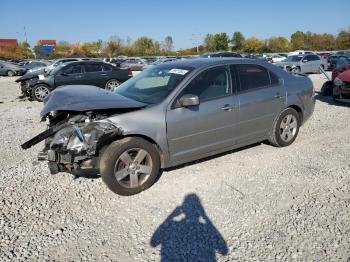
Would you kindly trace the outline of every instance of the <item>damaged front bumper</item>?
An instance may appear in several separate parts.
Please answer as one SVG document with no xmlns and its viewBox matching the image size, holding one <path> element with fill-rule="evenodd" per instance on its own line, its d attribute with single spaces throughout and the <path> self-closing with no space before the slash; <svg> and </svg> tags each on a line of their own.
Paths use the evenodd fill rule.
<svg viewBox="0 0 350 262">
<path fill-rule="evenodd" d="M 38 153 L 38 160 L 43 161 L 49 161 L 49 168 L 51 173 L 66 172 L 71 172 L 84 169 L 98 169 L 99 157 L 100 150 L 117 136 L 122 134 L 122 130 L 114 125 L 113 123 L 106 121 L 102 121 L 90 122 L 89 119 L 83 116 L 77 116 L 70 119 L 70 121 L 61 122 L 51 127 L 46 130 L 22 145 L 22 149 L 27 149 L 45 139 L 45 146 L 43 150 Z"/>
</svg>

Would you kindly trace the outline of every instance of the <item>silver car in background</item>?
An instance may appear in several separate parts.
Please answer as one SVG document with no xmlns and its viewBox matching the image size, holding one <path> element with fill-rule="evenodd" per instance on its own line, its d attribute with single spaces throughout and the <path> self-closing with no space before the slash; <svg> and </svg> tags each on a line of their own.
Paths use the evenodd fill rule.
<svg viewBox="0 0 350 262">
<path fill-rule="evenodd" d="M 39 154 L 39 159 L 48 161 L 51 173 L 66 172 L 74 173 L 95 170 L 101 174 L 103 180 L 112 191 L 121 195 L 131 195 L 136 194 L 150 187 L 156 180 L 161 168 L 174 166 L 265 140 L 278 147 L 283 147 L 292 144 L 298 135 L 299 128 L 313 113 L 315 102 L 313 84 L 307 76 L 288 73 L 273 65 L 259 60 L 236 58 L 196 59 L 164 63 L 146 70 L 122 84 L 113 93 L 91 86 L 68 86 L 57 89 L 51 93 L 41 113 L 43 119 L 48 118 L 49 128 L 21 146 L 26 149 L 46 139 L 44 149 Z"/>
<path fill-rule="evenodd" d="M 328 69 L 327 68 L 327 63 L 317 55 L 315 54 L 306 54 L 302 55 L 291 55 L 287 57 L 284 61 L 276 63 L 274 64 L 276 65 L 287 71 L 289 71 L 297 73 L 321 73 L 320 66 L 324 70 Z"/>
</svg>

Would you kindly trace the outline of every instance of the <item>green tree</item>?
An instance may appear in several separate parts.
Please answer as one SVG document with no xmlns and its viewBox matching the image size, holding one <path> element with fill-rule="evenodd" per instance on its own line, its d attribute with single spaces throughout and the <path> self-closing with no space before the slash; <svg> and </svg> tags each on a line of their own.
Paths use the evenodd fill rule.
<svg viewBox="0 0 350 262">
<path fill-rule="evenodd" d="M 212 34 L 207 34 L 205 38 L 204 39 L 204 45 L 206 49 L 206 51 L 213 52 L 211 51 L 215 51 L 215 42 L 214 35 Z"/>
<path fill-rule="evenodd" d="M 223 32 L 224 33 L 219 33 L 214 35 L 214 47 L 215 51 L 224 51 L 228 50 L 228 48 L 229 38 L 227 34 Z"/>
<path fill-rule="evenodd" d="M 304 49 L 305 41 L 305 35 L 304 33 L 300 31 L 297 31 L 291 35 L 291 46 L 293 50 Z"/>
<path fill-rule="evenodd" d="M 338 33 L 337 38 L 336 37 L 337 48 L 342 50 L 349 49 L 350 49 L 350 28 L 348 31 L 344 31 L 344 30 Z"/>
<path fill-rule="evenodd" d="M 235 31 L 231 40 L 232 46 L 233 46 L 232 49 L 236 51 L 240 51 L 244 49 L 245 42 L 245 38 L 241 32 L 237 31 L 236 33 Z"/>
<path fill-rule="evenodd" d="M 133 47 L 134 51 L 135 49 L 136 54 L 141 55 L 150 55 L 154 53 L 154 44 L 153 39 L 152 39 L 148 37 L 144 36 L 139 38 L 134 42 Z"/>
<path fill-rule="evenodd" d="M 287 52 L 289 49 L 289 40 L 284 37 L 272 37 L 267 40 L 267 45 L 270 52 Z"/>
</svg>

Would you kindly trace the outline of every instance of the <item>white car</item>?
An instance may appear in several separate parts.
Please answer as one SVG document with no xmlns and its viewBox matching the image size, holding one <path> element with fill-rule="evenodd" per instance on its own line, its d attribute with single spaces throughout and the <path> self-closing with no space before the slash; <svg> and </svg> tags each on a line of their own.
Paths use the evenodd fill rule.
<svg viewBox="0 0 350 262">
<path fill-rule="evenodd" d="M 270 56 L 272 61 L 272 63 L 282 62 L 282 61 L 286 59 L 286 57 L 284 56 L 279 55 L 275 54 L 277 55 L 272 55 Z"/>
</svg>

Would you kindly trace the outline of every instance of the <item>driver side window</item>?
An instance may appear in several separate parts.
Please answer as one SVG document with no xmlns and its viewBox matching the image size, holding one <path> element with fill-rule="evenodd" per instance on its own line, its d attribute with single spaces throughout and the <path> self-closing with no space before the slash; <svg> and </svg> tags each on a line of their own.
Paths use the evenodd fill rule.
<svg viewBox="0 0 350 262">
<path fill-rule="evenodd" d="M 229 83 L 229 75 L 228 68 L 224 66 L 220 66 L 222 67 L 217 67 L 205 70 L 195 77 L 190 83 L 184 90 L 181 95 L 190 94 L 197 95 L 201 102 L 230 95 L 231 95 L 231 87 Z"/>
</svg>

